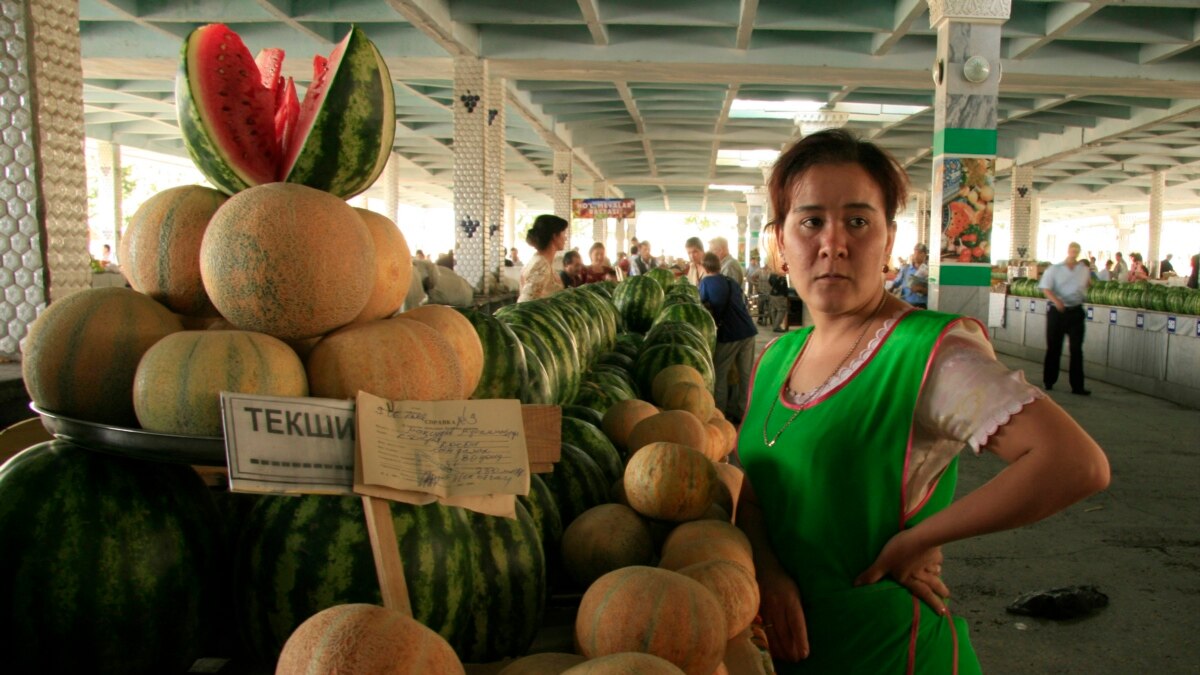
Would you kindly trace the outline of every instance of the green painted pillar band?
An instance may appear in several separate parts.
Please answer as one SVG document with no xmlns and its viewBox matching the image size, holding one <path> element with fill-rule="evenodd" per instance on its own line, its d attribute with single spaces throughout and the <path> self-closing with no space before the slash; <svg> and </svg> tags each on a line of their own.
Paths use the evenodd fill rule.
<svg viewBox="0 0 1200 675">
<path fill-rule="evenodd" d="M 937 281 L 943 286 L 991 286 L 991 267 L 987 265 L 959 265 L 943 263 L 940 267 Z"/>
<path fill-rule="evenodd" d="M 934 145 L 934 156 L 945 155 L 995 155 L 997 151 L 997 131 L 993 129 L 971 129 L 948 128 L 935 132 Z"/>
</svg>

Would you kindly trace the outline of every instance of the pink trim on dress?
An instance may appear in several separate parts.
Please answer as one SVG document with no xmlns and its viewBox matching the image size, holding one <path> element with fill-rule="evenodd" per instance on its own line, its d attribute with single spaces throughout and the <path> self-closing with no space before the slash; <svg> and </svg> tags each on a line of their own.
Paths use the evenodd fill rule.
<svg viewBox="0 0 1200 675">
<path fill-rule="evenodd" d="M 902 469 L 900 492 L 900 518 L 899 522 L 902 529 L 909 518 L 918 513 L 935 491 L 945 470 L 937 476 L 926 489 L 925 495 L 913 509 L 906 511 L 909 468 L 911 463 L 916 422 L 916 410 L 914 407 L 905 453 L 905 457 Z M 934 362 L 946 336 L 958 322 L 966 320 L 979 322 L 975 319 L 970 317 L 961 317 L 946 324 L 937 338 L 928 359 L 917 394 L 917 400 L 920 400 L 920 396 L 929 378 Z"/>
<path fill-rule="evenodd" d="M 919 630 L 920 616 L 920 602 L 916 596 L 911 596 L 913 603 L 913 619 L 910 634 L 910 640 L 906 672 L 906 675 L 912 675 L 915 667 L 915 660 Z"/>
<path fill-rule="evenodd" d="M 958 675 L 959 665 L 959 644 L 957 638 L 957 632 L 955 623 L 951 614 L 947 613 L 944 617 L 948 622 L 949 628 L 951 633 L 953 644 L 953 652 L 952 675 Z"/>
<path fill-rule="evenodd" d="M 914 310 L 906 310 L 890 327 L 885 325 L 881 336 L 877 335 L 872 341 L 872 343 L 878 342 L 873 349 L 869 344 L 867 348 L 871 351 L 867 358 L 857 363 L 851 373 L 830 389 L 814 399 L 807 402 L 802 406 L 794 405 L 787 394 L 787 385 L 802 355 L 809 345 L 810 340 L 806 339 L 805 344 L 797 356 L 788 372 L 788 376 L 785 380 L 778 393 L 779 400 L 785 408 L 792 410 L 808 409 L 828 399 L 850 383 L 867 365 L 871 363 L 882 347 L 883 343 L 901 321 Z"/>
</svg>

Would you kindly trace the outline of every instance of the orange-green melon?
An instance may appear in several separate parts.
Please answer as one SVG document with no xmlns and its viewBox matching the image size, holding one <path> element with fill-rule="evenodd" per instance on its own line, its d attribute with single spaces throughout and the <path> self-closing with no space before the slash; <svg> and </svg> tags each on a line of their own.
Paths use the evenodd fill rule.
<svg viewBox="0 0 1200 675">
<path fill-rule="evenodd" d="M 182 329 L 179 317 L 148 296 L 126 288 L 111 287 L 77 292 L 52 302 L 31 325 L 23 345 L 22 370 L 26 388 L 33 402 L 42 408 L 65 416 L 96 423 L 127 427 L 137 425 L 133 402 L 133 384 L 138 364 L 145 352 L 163 337 Z"/>
<path fill-rule="evenodd" d="M 727 442 L 727 438 L 719 426 L 712 424 L 705 424 L 704 427 L 707 438 L 707 442 L 704 449 L 704 453 L 711 461 L 718 462 L 729 454 L 731 447 Z"/>
<path fill-rule="evenodd" d="M 408 616 L 379 606 L 364 604 L 347 604 L 330 607 L 308 618 L 289 637 L 276 664 L 275 675 L 345 675 L 349 674 L 400 675 L 424 674 L 451 675 L 465 674 L 465 670 L 452 648 L 440 635 Z"/>
<path fill-rule="evenodd" d="M 731 496 L 730 511 L 731 516 L 736 516 L 738 500 L 740 499 L 742 487 L 744 482 L 744 475 L 741 469 L 729 463 L 722 462 L 713 464 L 721 481 L 724 485 L 727 493 Z"/>
<path fill-rule="evenodd" d="M 749 573 L 754 574 L 752 558 L 737 544 L 729 540 L 720 539 L 709 542 L 672 543 L 668 540 L 663 546 L 659 566 L 664 569 L 677 571 L 699 563 L 721 560 L 739 565 Z M 719 523 L 728 524 L 728 522 L 714 519 L 705 519 L 693 522 Z"/>
<path fill-rule="evenodd" d="M 148 430 L 167 433 L 206 436 L 222 436 L 220 392 L 225 391 L 250 394 L 293 397 L 307 396 L 308 388 L 304 365 L 288 345 L 268 335 L 244 331 L 184 331 L 166 336 L 147 351 L 137 369 L 133 390 L 135 412 L 142 427 Z"/>
<path fill-rule="evenodd" d="M 730 422 L 722 417 L 719 419 L 710 418 L 709 424 L 718 427 L 725 436 L 727 452 L 731 451 L 736 447 L 738 438 L 738 429 Z"/>
<path fill-rule="evenodd" d="M 376 277 L 374 245 L 370 231 L 353 208 L 330 193 L 296 184 L 274 183 L 252 187 L 233 196 L 219 208 L 210 221 L 200 249 L 200 269 L 206 291 L 221 314 L 240 329 L 266 333 L 282 339 L 308 338 L 328 332 L 353 321 L 366 305 L 374 287 Z"/>
<path fill-rule="evenodd" d="M 667 389 L 672 385 L 679 382 L 692 382 L 703 387 L 707 386 L 701 373 L 694 367 L 684 364 L 677 364 L 666 367 L 657 373 L 652 381 L 651 394 L 654 402 L 659 403 L 663 400 Z"/>
<path fill-rule="evenodd" d="M 627 399 L 615 403 L 605 412 L 602 423 L 602 429 L 617 449 L 628 455 L 628 441 L 633 429 L 639 422 L 660 412 L 658 408 L 651 403 L 638 399 Z"/>
<path fill-rule="evenodd" d="M 406 400 L 427 401 L 460 399 L 463 388 L 463 376 L 457 353 L 446 338 L 425 323 L 396 317 L 377 321 L 352 324 L 328 335 L 314 346 L 306 362 L 310 392 L 313 396 L 353 400 L 361 390 L 389 400 Z"/>
<path fill-rule="evenodd" d="M 504 667 L 497 675 L 560 675 L 572 667 L 584 663 L 587 659 L 581 655 L 555 652 L 548 652 L 525 656 L 515 660 Z"/>
<path fill-rule="evenodd" d="M 711 675 L 723 658 L 726 641 L 724 611 L 714 596 L 698 582 L 675 572 L 649 567 L 634 566 L 620 569 L 605 575 L 592 584 L 582 597 L 575 624 L 576 642 L 583 654 L 591 658 L 632 651 L 652 654 L 667 660 L 689 675 Z"/>
<path fill-rule="evenodd" d="M 744 630 L 727 643 L 723 664 L 728 675 L 768 675 L 764 662 L 765 657 L 762 651 L 752 642 L 749 630 Z"/>
<path fill-rule="evenodd" d="M 666 387 L 660 405 L 665 410 L 685 410 L 690 412 L 703 422 L 710 418 L 715 407 L 714 397 L 707 387 L 690 381 L 677 381 Z"/>
<path fill-rule="evenodd" d="M 656 442 L 642 447 L 628 462 L 624 476 L 624 487 L 629 504 L 639 513 L 648 517 L 677 522 L 689 521 L 702 517 L 713 503 L 719 479 L 711 461 L 701 453 L 685 446 L 667 442 Z"/>
<path fill-rule="evenodd" d="M 637 423 L 630 434 L 628 441 L 631 456 L 635 456 L 641 448 L 651 443 L 662 442 L 674 443 L 686 446 L 707 456 L 708 434 L 703 423 L 691 413 L 683 410 L 667 410 L 646 418 Z"/>
<path fill-rule="evenodd" d="M 655 549 L 650 532 L 640 516 L 630 507 L 619 504 L 603 504 L 587 510 L 569 524 L 562 537 L 562 560 L 568 572 L 582 587 L 586 587 L 606 573 L 626 566 L 650 564 L 655 554 Z"/>
<path fill-rule="evenodd" d="M 354 321 L 366 321 L 390 317 L 400 310 L 403 304 L 413 276 L 412 256 L 406 240 L 397 225 L 387 217 L 369 210 L 355 207 L 356 211 L 370 232 L 374 246 L 375 276 L 372 292 L 366 304 Z"/>
<path fill-rule="evenodd" d="M 484 365 L 484 350 L 478 334 L 470 320 L 463 314 L 446 305 L 424 305 L 403 313 L 398 317 L 425 323 L 436 330 L 449 341 L 458 356 L 463 376 L 463 390 L 460 398 L 467 399 L 473 394 L 481 379 Z"/>
<path fill-rule="evenodd" d="M 727 639 L 731 639 L 750 626 L 759 609 L 759 588 L 753 575 L 746 571 L 742 565 L 724 560 L 714 560 L 687 566 L 677 571 L 682 574 L 696 580 L 715 596 L 724 609 L 727 629 Z"/>
<path fill-rule="evenodd" d="M 741 529 L 728 522 L 723 523 L 710 520 L 705 520 L 681 524 L 673 531 L 664 544 L 664 550 L 668 547 L 689 545 L 693 543 L 703 543 L 721 540 L 733 543 L 737 549 L 742 552 L 734 557 L 746 561 L 752 561 L 752 549 L 749 539 Z M 749 569 L 753 572 L 752 564 Z"/>
<path fill-rule="evenodd" d="M 216 311 L 203 285 L 200 268 L 200 252 L 202 240 L 212 216 L 228 198 L 217 190 L 197 185 L 186 185 L 165 190 L 150 197 L 134 212 L 121 238 L 118 251 L 122 272 L 132 289 L 146 294 L 178 313 L 191 316 L 214 316 Z"/>
<path fill-rule="evenodd" d="M 582 664 L 565 671 L 564 675 L 680 675 L 684 672 L 669 661 L 653 655 L 635 652 L 627 652 L 600 657 L 587 661 Z"/>
</svg>

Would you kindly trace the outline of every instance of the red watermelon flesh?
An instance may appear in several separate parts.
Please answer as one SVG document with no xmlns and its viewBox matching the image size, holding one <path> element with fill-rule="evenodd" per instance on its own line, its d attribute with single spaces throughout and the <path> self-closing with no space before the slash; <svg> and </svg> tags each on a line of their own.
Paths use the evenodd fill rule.
<svg viewBox="0 0 1200 675">
<path fill-rule="evenodd" d="M 200 78 L 199 89 L 212 95 L 200 99 L 209 103 L 199 111 L 209 122 L 208 127 L 221 133 L 217 141 L 227 154 L 239 160 L 239 170 L 256 182 L 265 183 L 277 180 L 281 153 L 274 122 L 275 100 L 271 89 L 263 86 L 263 78 L 255 61 L 238 35 L 223 24 L 211 24 L 200 29 L 203 38 L 194 41 L 194 62 L 206 64 L 193 75 Z"/>
</svg>

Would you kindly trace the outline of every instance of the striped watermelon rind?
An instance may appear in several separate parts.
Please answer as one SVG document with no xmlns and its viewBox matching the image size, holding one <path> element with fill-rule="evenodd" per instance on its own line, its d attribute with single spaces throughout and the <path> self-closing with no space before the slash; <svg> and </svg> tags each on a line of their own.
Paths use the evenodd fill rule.
<svg viewBox="0 0 1200 675">
<path fill-rule="evenodd" d="M 710 393 L 714 384 L 714 370 L 712 360 L 697 349 L 680 344 L 658 344 L 646 348 L 639 356 L 635 365 L 636 378 L 643 391 L 651 391 L 654 377 L 666 367 L 679 364 L 690 365 L 700 372 Z"/>
<path fill-rule="evenodd" d="M 600 429 L 590 423 L 564 416 L 561 425 L 561 434 L 562 442 L 583 450 L 603 470 L 608 485 L 622 478 L 624 472 L 624 465 L 616 448 Z"/>
<path fill-rule="evenodd" d="M 697 329 L 710 345 L 710 353 L 714 352 L 717 338 L 717 326 L 711 313 L 700 304 L 688 303 L 663 307 L 655 321 L 655 325 L 671 321 L 679 321 L 690 324 Z"/>
<path fill-rule="evenodd" d="M 221 520 L 207 488 L 191 467 L 126 459 L 95 452 L 61 441 L 51 441 L 25 449 L 0 468 L 0 629 L 4 673 L 91 673 L 152 674 L 185 672 L 195 659 L 223 648 L 213 643 L 224 621 L 222 589 L 224 567 Z"/>
<path fill-rule="evenodd" d="M 609 490 L 610 484 L 606 479 L 604 471 L 586 452 L 565 442 L 561 447 L 560 460 L 556 463 L 551 473 L 541 475 L 553 495 L 559 511 L 564 530 L 577 517 L 590 508 L 609 501 Z"/>
<path fill-rule="evenodd" d="M 632 332 L 643 333 L 649 329 L 662 307 L 665 295 L 660 284 L 651 277 L 641 275 L 629 278 L 616 287 L 614 292 L 613 303 L 622 316 L 627 330 Z"/>
<path fill-rule="evenodd" d="M 455 308 L 472 323 L 483 347 L 484 355 L 483 371 L 472 398 L 479 399 L 508 399 L 521 398 L 528 385 L 525 348 L 511 328 L 491 315 L 474 309 Z"/>
</svg>

